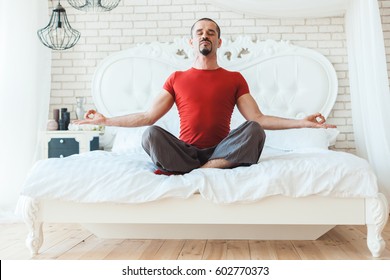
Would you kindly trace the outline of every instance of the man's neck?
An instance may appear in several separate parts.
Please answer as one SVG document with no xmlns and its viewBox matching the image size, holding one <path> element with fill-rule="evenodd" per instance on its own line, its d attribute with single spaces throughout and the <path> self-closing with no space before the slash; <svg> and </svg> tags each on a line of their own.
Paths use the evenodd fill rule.
<svg viewBox="0 0 390 280">
<path fill-rule="evenodd" d="M 193 64 L 193 68 L 201 70 L 214 70 L 219 68 L 219 66 L 217 62 L 217 58 L 216 55 L 208 56 L 198 55 L 195 59 Z"/>
</svg>

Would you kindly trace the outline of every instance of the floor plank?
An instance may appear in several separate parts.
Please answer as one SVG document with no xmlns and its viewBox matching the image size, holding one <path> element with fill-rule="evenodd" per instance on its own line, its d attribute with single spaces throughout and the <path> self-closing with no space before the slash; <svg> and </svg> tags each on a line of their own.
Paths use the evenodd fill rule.
<svg viewBox="0 0 390 280">
<path fill-rule="evenodd" d="M 178 259 L 183 260 L 201 260 L 206 246 L 206 240 L 186 240 L 186 241 Z"/>
<path fill-rule="evenodd" d="M 94 236 L 92 236 L 91 243 L 91 248 L 90 248 L 83 253 L 79 258 L 79 259 L 84 260 L 102 260 L 107 259 L 107 255 L 108 255 L 123 242 L 123 240 L 113 239 L 101 239 L 97 238 Z"/>
<path fill-rule="evenodd" d="M 149 241 L 145 240 L 125 240 L 121 243 L 106 256 L 106 259 L 115 260 L 137 259 L 147 245 Z"/>
<path fill-rule="evenodd" d="M 345 251 L 340 248 L 338 243 L 337 240 L 333 240 L 326 232 L 326 234 L 322 236 L 318 239 L 314 241 L 313 242 L 314 246 L 316 246 L 320 251 L 324 258 L 324 260 L 347 260 L 348 256 L 345 252 Z"/>
<path fill-rule="evenodd" d="M 312 241 L 304 241 L 298 240 L 300 241 L 292 241 L 292 243 L 296 251 L 302 260 L 321 260 L 325 259 L 325 256 L 323 255 L 321 250 L 316 246 L 316 242 Z"/>
<path fill-rule="evenodd" d="M 153 259 L 160 260 L 177 260 L 183 247 L 185 242 L 185 240 L 165 240 L 165 241 L 159 249 L 153 258 Z"/>
<path fill-rule="evenodd" d="M 270 241 L 266 240 L 250 240 L 249 243 L 250 255 L 252 260 L 273 260 L 277 259 L 276 253 L 272 248 Z"/>
<path fill-rule="evenodd" d="M 227 249 L 227 241 L 223 240 L 208 240 L 205 247 L 204 254 L 202 258 L 204 260 L 222 260 L 226 259 Z"/>
<path fill-rule="evenodd" d="M 276 253 L 276 259 L 279 260 L 300 260 L 301 258 L 291 241 L 278 240 L 276 241 L 271 241 L 271 249 L 275 251 Z"/>
<path fill-rule="evenodd" d="M 154 260 L 157 253 L 161 248 L 164 243 L 164 240 L 149 240 L 149 242 L 137 259 L 142 260 Z"/>
<path fill-rule="evenodd" d="M 247 240 L 231 240 L 227 241 L 227 246 L 226 259 L 231 260 L 250 260 L 249 244 Z"/>
<path fill-rule="evenodd" d="M 58 259 L 63 260 L 77 260 L 81 259 L 98 260 L 102 259 L 113 249 L 119 245 L 122 240 L 115 242 L 114 240 L 113 245 L 111 250 L 107 250 L 107 243 L 106 246 L 101 245 L 103 241 L 93 235 L 90 235 L 75 246 L 60 256 L 59 255 Z M 106 243 L 106 241 L 103 242 Z"/>
</svg>

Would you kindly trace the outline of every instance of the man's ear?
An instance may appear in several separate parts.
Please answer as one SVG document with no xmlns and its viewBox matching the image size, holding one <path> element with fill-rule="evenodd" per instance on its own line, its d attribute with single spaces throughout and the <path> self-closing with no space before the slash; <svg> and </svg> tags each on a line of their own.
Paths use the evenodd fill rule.
<svg viewBox="0 0 390 280">
<path fill-rule="evenodd" d="M 220 37 L 218 40 L 218 48 L 221 47 L 222 43 L 222 39 Z"/>
<path fill-rule="evenodd" d="M 193 39 L 191 37 L 189 40 L 189 44 L 192 48 L 193 44 Z"/>
</svg>

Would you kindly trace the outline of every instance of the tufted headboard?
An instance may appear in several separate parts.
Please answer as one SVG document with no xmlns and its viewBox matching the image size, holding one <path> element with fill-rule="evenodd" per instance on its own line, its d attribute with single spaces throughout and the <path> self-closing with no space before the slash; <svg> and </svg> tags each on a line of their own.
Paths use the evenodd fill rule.
<svg viewBox="0 0 390 280">
<path fill-rule="evenodd" d="M 227 69 L 241 72 L 248 82 L 251 93 L 259 105 L 263 113 L 273 115 L 292 118 L 300 118 L 316 112 L 320 112 L 327 117 L 331 110 L 336 99 L 338 86 L 335 70 L 329 61 L 322 55 L 316 51 L 294 45 L 285 41 L 278 42 L 270 40 L 253 42 L 249 37 L 239 37 L 234 41 L 222 40 L 222 45 L 218 52 L 218 64 Z M 180 38 L 171 43 L 163 43 L 157 42 L 140 45 L 111 55 L 104 59 L 97 68 L 92 82 L 92 95 L 97 109 L 107 116 L 116 116 L 147 109 L 155 96 L 159 94 L 166 79 L 174 71 L 187 69 L 191 67 L 193 59 L 193 54 L 187 38 Z M 233 118 L 240 118 L 235 111 Z"/>
</svg>

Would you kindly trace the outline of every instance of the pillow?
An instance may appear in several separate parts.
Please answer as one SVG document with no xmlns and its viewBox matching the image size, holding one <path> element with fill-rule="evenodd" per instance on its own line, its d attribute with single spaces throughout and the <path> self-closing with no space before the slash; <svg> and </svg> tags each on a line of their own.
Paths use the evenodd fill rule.
<svg viewBox="0 0 390 280">
<path fill-rule="evenodd" d="M 99 146 L 104 148 L 102 149 L 106 151 L 111 151 L 117 130 L 119 128 L 115 127 L 107 126 L 104 130 L 104 134 L 100 135 L 99 140 Z"/>
<path fill-rule="evenodd" d="M 265 146 L 285 151 L 290 151 L 308 148 L 314 148 L 327 149 L 331 146 L 335 144 L 339 132 L 337 129 L 311 128 L 301 128 L 299 129 L 271 130 L 265 130 L 266 136 Z"/>
<path fill-rule="evenodd" d="M 144 151 L 141 144 L 142 140 L 142 136 L 144 131 L 149 127 L 145 126 L 143 127 L 139 127 L 129 128 L 121 127 L 117 129 L 114 141 L 113 140 L 112 151 L 115 152 L 122 153 L 137 152 Z M 173 109 L 155 124 L 161 127 L 168 131 L 177 137 L 179 136 L 179 120 L 177 114 Z"/>
<path fill-rule="evenodd" d="M 141 144 L 143 132 L 147 129 L 146 125 L 145 127 L 138 127 L 130 128 L 122 127 L 118 128 L 113 142 L 112 148 L 112 152 L 121 153 L 138 152 L 143 151 L 142 145 Z"/>
</svg>

